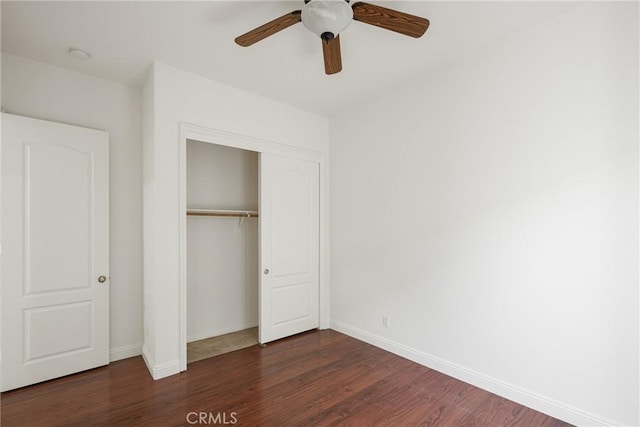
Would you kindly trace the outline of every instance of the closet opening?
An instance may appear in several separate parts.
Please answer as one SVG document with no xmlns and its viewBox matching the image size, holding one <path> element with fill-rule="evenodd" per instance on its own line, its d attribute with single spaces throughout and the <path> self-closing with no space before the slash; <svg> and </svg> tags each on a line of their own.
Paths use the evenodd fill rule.
<svg viewBox="0 0 640 427">
<path fill-rule="evenodd" d="M 259 156 L 257 152 L 192 140 L 186 142 L 186 282 L 187 364 L 258 344 L 259 234 L 258 228 L 259 186 L 258 169 Z"/>
</svg>

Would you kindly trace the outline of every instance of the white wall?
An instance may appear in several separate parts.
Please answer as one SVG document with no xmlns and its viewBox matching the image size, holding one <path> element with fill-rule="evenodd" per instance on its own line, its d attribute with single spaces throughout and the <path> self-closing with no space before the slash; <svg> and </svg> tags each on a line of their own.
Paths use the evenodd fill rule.
<svg viewBox="0 0 640 427">
<path fill-rule="evenodd" d="M 639 272 L 638 4 L 597 2 L 583 5 L 493 47 L 482 49 L 464 60 L 386 94 L 331 121 L 331 237 L 332 241 L 331 316 L 334 327 L 573 423 L 639 425 Z M 392 317 L 389 329 L 381 327 L 383 313 Z"/>
<path fill-rule="evenodd" d="M 143 108 L 153 113 L 145 118 L 144 147 L 144 219 L 145 223 L 144 244 L 144 278 L 145 332 L 143 355 L 154 378 L 159 378 L 179 372 L 181 351 L 180 340 L 180 226 L 181 222 L 180 201 L 180 122 L 188 123 L 272 142 L 285 147 L 298 147 L 325 154 L 328 150 L 328 122 L 325 118 L 192 74 L 156 62 L 149 74 L 143 90 Z"/>
<path fill-rule="evenodd" d="M 189 342 L 258 326 L 258 218 L 244 218 L 241 225 L 239 218 L 229 217 L 188 216 L 187 224 L 187 338 Z M 258 211 L 258 153 L 197 141 L 187 141 L 187 207 L 195 209 L 221 209 Z"/>
<path fill-rule="evenodd" d="M 139 89 L 84 75 L 41 63 L 2 53 L 2 108 L 9 113 L 108 131 L 110 135 L 110 313 L 110 344 L 112 360 L 140 354 L 142 341 L 142 215 L 140 101 Z"/>
</svg>

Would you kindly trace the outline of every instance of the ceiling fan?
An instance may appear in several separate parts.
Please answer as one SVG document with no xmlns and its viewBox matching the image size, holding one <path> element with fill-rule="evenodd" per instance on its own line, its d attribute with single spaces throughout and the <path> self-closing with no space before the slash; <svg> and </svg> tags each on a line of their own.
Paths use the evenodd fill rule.
<svg viewBox="0 0 640 427">
<path fill-rule="evenodd" d="M 247 47 L 301 21 L 306 28 L 320 37 L 322 42 L 325 70 L 326 74 L 334 74 L 340 72 L 342 68 L 339 34 L 348 27 L 353 20 L 362 22 L 416 38 L 421 37 L 426 31 L 429 25 L 429 20 L 402 12 L 363 2 L 357 2 L 350 6 L 348 0 L 305 0 L 305 7 L 301 10 L 296 10 L 273 20 L 236 38 L 235 42 L 240 46 Z"/>
</svg>

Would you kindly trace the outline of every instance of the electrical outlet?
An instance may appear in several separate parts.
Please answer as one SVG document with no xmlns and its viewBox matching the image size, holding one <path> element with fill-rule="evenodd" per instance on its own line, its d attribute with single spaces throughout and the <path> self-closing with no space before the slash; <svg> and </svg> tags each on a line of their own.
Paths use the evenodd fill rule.
<svg viewBox="0 0 640 427">
<path fill-rule="evenodd" d="M 390 316 L 386 315 L 383 315 L 382 318 L 382 326 L 386 328 L 389 328 L 390 324 Z"/>
</svg>

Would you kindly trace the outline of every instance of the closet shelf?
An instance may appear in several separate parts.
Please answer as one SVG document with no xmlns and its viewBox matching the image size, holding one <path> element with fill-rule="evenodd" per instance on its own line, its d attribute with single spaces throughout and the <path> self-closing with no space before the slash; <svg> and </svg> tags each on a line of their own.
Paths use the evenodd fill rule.
<svg viewBox="0 0 640 427">
<path fill-rule="evenodd" d="M 186 213 L 188 217 L 189 216 L 202 216 L 225 217 L 238 217 L 243 218 L 254 217 L 258 217 L 258 211 L 232 210 L 201 209 L 187 209 Z"/>
</svg>

